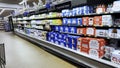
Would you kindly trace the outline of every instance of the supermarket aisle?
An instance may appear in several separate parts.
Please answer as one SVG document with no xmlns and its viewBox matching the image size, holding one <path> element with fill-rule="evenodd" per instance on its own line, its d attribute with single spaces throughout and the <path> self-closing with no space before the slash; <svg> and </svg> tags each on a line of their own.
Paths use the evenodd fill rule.
<svg viewBox="0 0 120 68">
<path fill-rule="evenodd" d="M 27 41 L 23 39 L 18 37 L 18 36 L 13 35 L 12 33 L 0 32 L 0 42 L 4 42 L 6 46 L 6 59 L 7 63 L 6 68 L 76 68 L 76 67 L 64 61 L 59 58 L 56 57 L 41 49 L 33 44 L 32 44 Z"/>
</svg>

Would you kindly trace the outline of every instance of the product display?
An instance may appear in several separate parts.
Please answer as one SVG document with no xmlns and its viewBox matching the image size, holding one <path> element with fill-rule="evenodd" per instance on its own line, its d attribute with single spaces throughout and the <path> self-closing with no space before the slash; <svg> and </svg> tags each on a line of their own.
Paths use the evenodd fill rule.
<svg viewBox="0 0 120 68">
<path fill-rule="evenodd" d="M 95 16 L 94 19 L 94 26 L 102 26 L 102 16 Z"/>
<path fill-rule="evenodd" d="M 102 13 L 106 12 L 106 7 L 103 3 L 103 5 L 98 5 L 96 9 L 96 13 Z"/>
<path fill-rule="evenodd" d="M 120 26 L 120 19 L 115 19 L 114 25 L 116 26 Z"/>
<path fill-rule="evenodd" d="M 68 6 L 67 8 L 68 4 L 66 1 L 65 6 L 63 3 L 59 5 L 50 5 L 43 9 L 40 9 L 37 15 L 37 12 L 36 12 L 27 16 L 19 16 L 13 17 L 13 20 L 17 25 L 16 29 L 26 34 L 34 37 L 39 39 L 43 39 L 44 41 L 39 43 L 49 43 L 51 47 L 51 45 L 53 45 L 51 48 L 55 46 L 54 51 L 55 47 L 58 51 L 59 53 L 59 50 L 66 49 L 65 51 L 71 51 L 70 56 L 76 58 L 74 59 L 79 59 L 75 57 L 78 56 L 77 57 L 81 56 L 86 58 L 87 61 L 87 59 L 94 60 L 91 62 L 97 62 L 104 63 L 111 66 L 114 66 L 115 68 L 120 67 L 119 58 L 120 60 L 120 44 L 119 46 L 120 38 L 120 16 L 119 18 L 120 10 L 120 1 L 112 1 L 114 0 L 108 1 L 103 1 L 105 0 L 99 1 L 93 1 L 91 0 L 91 2 L 86 4 L 77 5 L 77 7 L 72 5 L 71 3 L 69 7 Z M 93 4 L 92 3 L 92 2 L 97 2 Z M 69 55 L 69 53 L 67 52 L 64 53 L 68 53 L 68 57 Z M 73 54 L 72 56 L 72 53 L 75 53 L 75 55 Z M 89 2 L 89 1 L 90 0 L 86 1 Z"/>
<path fill-rule="evenodd" d="M 109 29 L 109 37 L 112 38 L 120 38 L 120 29 Z"/>
<path fill-rule="evenodd" d="M 105 58 L 110 59 L 111 59 L 112 53 L 115 49 L 114 47 L 106 46 L 105 47 L 105 56 L 104 54 Z"/>
<path fill-rule="evenodd" d="M 102 15 L 102 25 L 107 26 L 112 26 L 113 24 L 113 19 L 111 15 Z"/>
<path fill-rule="evenodd" d="M 104 47 L 106 44 L 105 45 L 105 40 L 103 39 L 87 38 L 79 38 L 78 40 L 77 47 L 78 45 L 78 50 L 79 48 L 81 53 L 82 52 L 94 57 L 98 58 L 102 58 L 104 56 L 105 52 Z"/>
<path fill-rule="evenodd" d="M 96 29 L 96 35 L 95 33 L 96 37 L 108 37 L 108 33 L 109 35 L 108 30 L 104 29 Z"/>
<path fill-rule="evenodd" d="M 117 12 L 120 11 L 119 7 L 120 9 L 120 1 L 114 1 L 112 9 L 113 12 Z"/>
<path fill-rule="evenodd" d="M 89 21 L 88 25 L 93 26 L 94 24 L 94 18 L 93 17 L 89 17 Z"/>
<path fill-rule="evenodd" d="M 94 28 L 89 27 L 87 28 L 86 29 L 86 35 L 92 36 L 90 35 L 95 36 L 96 29 Z"/>
<path fill-rule="evenodd" d="M 88 26 L 89 22 L 89 17 L 84 17 L 82 18 L 83 22 L 82 24 L 85 26 Z"/>
<path fill-rule="evenodd" d="M 120 65 L 120 51 L 118 50 L 116 50 L 112 52 L 111 62 L 112 60 L 112 62 Z"/>
<path fill-rule="evenodd" d="M 86 28 L 77 28 L 77 34 L 83 35 L 86 34 Z"/>
</svg>

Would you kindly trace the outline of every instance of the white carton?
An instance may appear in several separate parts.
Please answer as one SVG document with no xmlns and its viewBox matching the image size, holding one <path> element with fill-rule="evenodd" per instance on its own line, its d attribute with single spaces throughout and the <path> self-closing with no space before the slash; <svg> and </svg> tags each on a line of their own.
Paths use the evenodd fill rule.
<svg viewBox="0 0 120 68">
<path fill-rule="evenodd" d="M 102 15 L 102 25 L 105 26 L 112 26 L 113 24 L 112 16 L 110 15 Z"/>
<path fill-rule="evenodd" d="M 112 53 L 111 61 L 116 64 L 119 64 L 120 66 L 120 50 L 116 50 L 113 52 Z"/>
<path fill-rule="evenodd" d="M 109 37 L 112 38 L 120 38 L 120 29 L 109 29 Z"/>
<path fill-rule="evenodd" d="M 108 37 L 108 30 L 101 29 L 97 29 L 96 32 L 95 36 L 96 35 L 98 37 Z"/>
<path fill-rule="evenodd" d="M 120 11 L 120 1 L 114 1 L 112 9 L 113 12 L 117 12 Z"/>
</svg>

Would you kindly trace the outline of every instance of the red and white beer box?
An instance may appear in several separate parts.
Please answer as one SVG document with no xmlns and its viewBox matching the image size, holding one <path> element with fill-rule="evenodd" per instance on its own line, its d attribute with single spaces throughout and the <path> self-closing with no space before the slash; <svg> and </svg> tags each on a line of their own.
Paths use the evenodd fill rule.
<svg viewBox="0 0 120 68">
<path fill-rule="evenodd" d="M 102 26 L 102 16 L 95 16 L 94 19 L 94 26 Z"/>
<path fill-rule="evenodd" d="M 91 26 L 93 26 L 94 22 L 94 17 L 89 17 L 89 21 L 88 25 Z"/>
<path fill-rule="evenodd" d="M 77 30 L 77 34 L 81 34 L 85 35 L 86 33 L 86 28 L 78 28 Z"/>
<path fill-rule="evenodd" d="M 104 50 L 104 48 L 106 44 L 105 45 L 105 41 L 106 40 L 102 39 L 91 38 L 89 43 L 89 47 L 92 49 L 103 50 Z"/>
<path fill-rule="evenodd" d="M 120 65 L 120 50 L 116 50 L 113 52 L 112 53 L 111 61 L 116 64 Z"/>
<path fill-rule="evenodd" d="M 86 35 L 90 35 L 95 36 L 96 29 L 91 27 L 87 27 L 89 28 L 86 28 Z"/>
<path fill-rule="evenodd" d="M 88 26 L 89 21 L 89 17 L 83 17 L 82 20 L 83 20 L 82 24 L 85 26 Z"/>
<path fill-rule="evenodd" d="M 89 55 L 96 58 L 102 58 L 103 57 L 105 53 L 104 50 L 91 49 L 89 49 Z"/>
<path fill-rule="evenodd" d="M 89 44 L 90 38 L 82 38 L 81 41 L 80 51 L 85 53 L 89 54 Z"/>
</svg>

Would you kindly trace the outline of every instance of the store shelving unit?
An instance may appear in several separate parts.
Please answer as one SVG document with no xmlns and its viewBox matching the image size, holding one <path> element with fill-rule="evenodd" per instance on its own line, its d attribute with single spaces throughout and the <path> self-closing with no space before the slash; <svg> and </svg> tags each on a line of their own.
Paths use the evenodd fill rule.
<svg viewBox="0 0 120 68">
<path fill-rule="evenodd" d="M 28 40 L 36 43 L 40 45 L 38 46 L 42 46 L 47 48 L 51 50 L 56 52 L 65 56 L 64 58 L 66 58 L 73 62 L 78 64 L 81 65 L 83 64 L 84 67 L 84 65 L 88 67 L 93 67 L 93 68 L 97 67 L 97 65 L 101 68 L 101 67 L 110 68 L 115 67 L 119 68 L 120 65 L 115 64 L 109 61 L 107 61 L 103 59 L 96 58 L 88 55 L 74 50 L 67 48 L 64 47 L 50 42 L 43 40 L 33 36 L 25 34 L 26 33 L 22 32 L 15 31 L 16 34 L 22 37 L 27 39 Z"/>
<path fill-rule="evenodd" d="M 2 19 L 0 22 L 0 30 L 4 30 L 4 21 Z"/>
<path fill-rule="evenodd" d="M 96 58 L 92 56 L 82 53 L 79 51 L 68 48 L 54 43 L 44 40 L 32 35 L 27 34 L 22 31 L 19 31 L 18 29 L 18 25 L 17 27 L 16 26 L 17 30 L 15 28 L 15 34 L 17 34 L 17 35 L 26 39 L 37 44 L 39 44 L 39 46 L 48 51 L 58 55 L 70 61 L 83 67 L 88 67 L 95 68 L 99 67 L 100 68 L 104 67 L 105 68 L 111 68 L 115 67 L 116 68 L 120 68 L 120 65 L 114 63 L 108 60 L 106 60 L 102 58 Z M 48 8 L 43 8 L 39 10 L 30 12 L 26 17 L 28 17 L 32 15 L 35 15 L 44 13 L 48 13 L 53 11 L 54 12 L 59 12 L 63 9 L 72 8 L 71 3 L 71 1 L 67 1 L 69 2 L 62 3 L 54 6 L 51 7 L 53 8 L 47 9 Z M 109 15 L 115 15 L 120 14 L 120 12 L 108 12 L 110 13 L 105 12 L 107 13 L 103 13 L 97 14 L 99 13 L 94 13 L 83 15 L 71 16 L 65 17 L 61 17 L 45 18 L 30 19 L 22 20 L 24 19 L 20 20 L 16 20 L 16 22 L 21 21 L 25 21 L 40 20 L 49 20 L 60 19 L 62 20 L 64 18 L 74 18 L 89 17 L 94 16 Z M 63 34 L 67 34 L 71 35 L 84 37 L 97 38 L 109 39 L 113 39 L 120 40 L 120 38 L 116 38 L 104 37 L 93 36 L 80 34 L 75 33 L 63 32 L 53 30 L 37 29 L 39 28 L 25 27 L 24 25 L 28 24 L 33 25 L 38 25 L 45 26 L 45 24 L 37 24 L 25 23 L 27 24 L 22 23 L 16 23 L 14 24 L 19 24 L 23 25 L 23 26 L 19 26 L 20 28 L 25 29 L 33 29 L 45 31 L 50 32 L 50 31 L 57 32 Z M 100 29 L 118 28 L 120 28 L 120 26 L 83 26 L 67 25 L 50 25 L 51 27 L 58 26 L 76 27 L 78 28 L 81 27 L 93 27 L 97 29 L 97 28 Z M 17 16 L 16 17 L 16 18 L 23 17 L 23 15 L 19 15 Z M 13 18 L 15 18 L 14 16 Z"/>
</svg>

